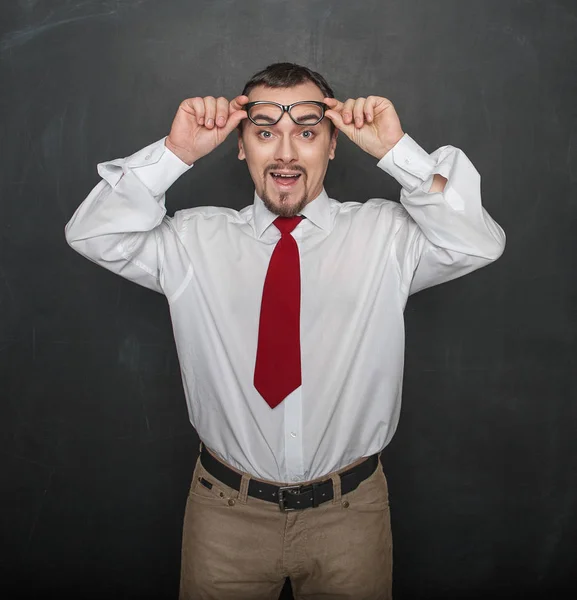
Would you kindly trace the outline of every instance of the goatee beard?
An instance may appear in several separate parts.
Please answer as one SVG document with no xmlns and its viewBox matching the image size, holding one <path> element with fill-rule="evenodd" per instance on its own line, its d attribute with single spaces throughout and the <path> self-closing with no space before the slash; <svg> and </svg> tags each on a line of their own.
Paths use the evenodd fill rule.
<svg viewBox="0 0 577 600">
<path fill-rule="evenodd" d="M 273 203 L 265 188 L 263 192 L 262 199 L 265 206 L 272 213 L 282 217 L 291 217 L 295 216 L 300 212 L 301 212 L 308 202 L 308 195 L 306 189 L 300 201 L 295 204 L 285 204 L 290 197 L 290 192 L 279 192 L 279 204 Z"/>
</svg>

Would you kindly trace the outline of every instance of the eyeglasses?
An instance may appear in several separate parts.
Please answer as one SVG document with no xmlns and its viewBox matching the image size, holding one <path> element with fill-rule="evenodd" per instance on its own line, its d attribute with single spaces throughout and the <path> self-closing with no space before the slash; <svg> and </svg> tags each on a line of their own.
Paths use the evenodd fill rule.
<svg viewBox="0 0 577 600">
<path fill-rule="evenodd" d="M 322 102 L 314 101 L 302 101 L 296 102 L 290 105 L 283 105 L 278 103 L 267 101 L 256 101 L 247 103 L 244 107 L 248 114 L 248 118 L 257 126 L 270 126 L 276 124 L 287 111 L 294 124 L 303 125 L 310 126 L 315 125 L 323 119 L 325 111 L 329 106 Z"/>
</svg>

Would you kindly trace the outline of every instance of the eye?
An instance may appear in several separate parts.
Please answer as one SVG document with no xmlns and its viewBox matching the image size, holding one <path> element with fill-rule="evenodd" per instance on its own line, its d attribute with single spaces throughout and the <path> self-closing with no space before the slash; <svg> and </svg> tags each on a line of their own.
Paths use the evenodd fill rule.
<svg viewBox="0 0 577 600">
<path fill-rule="evenodd" d="M 265 130 L 258 132 L 258 136 L 265 139 L 270 139 L 270 137 L 268 136 L 263 135 L 265 134 L 270 134 L 268 135 L 272 136 L 272 133 L 269 131 Z"/>
<path fill-rule="evenodd" d="M 314 133 L 312 130 L 304 130 L 302 133 L 302 134 L 305 138 L 306 139 L 312 139 L 312 136 L 313 138 L 315 134 Z M 308 134 L 311 134 L 307 136 L 304 135 L 308 133 Z"/>
</svg>

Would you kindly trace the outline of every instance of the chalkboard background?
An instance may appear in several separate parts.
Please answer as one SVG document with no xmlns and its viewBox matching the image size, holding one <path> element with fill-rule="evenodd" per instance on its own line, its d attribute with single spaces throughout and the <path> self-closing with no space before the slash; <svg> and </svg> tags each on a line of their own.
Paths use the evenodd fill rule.
<svg viewBox="0 0 577 600">
<path fill-rule="evenodd" d="M 340 99 L 377 94 L 393 100 L 405 130 L 430 152 L 447 143 L 463 149 L 481 174 L 484 206 L 508 234 L 505 255 L 490 267 L 410 297 L 406 312 L 407 340 L 404 398 L 400 428 L 382 456 L 390 486 L 395 550 L 394 598 L 575 598 L 577 593 L 577 408 L 576 363 L 577 3 L 569 1 L 359 1 L 22 0 L 2 3 L 0 10 L 0 389 L 1 525 L 0 592 L 4 598 L 177 598 L 181 532 L 185 500 L 200 443 L 188 420 L 166 300 L 91 263 L 66 246 L 63 227 L 98 180 L 96 163 L 129 155 L 167 134 L 180 100 L 196 95 L 235 96 L 253 73 L 276 61 L 298 62 L 323 73 Z M 166 196 L 169 214 L 182 207 L 219 204 L 239 209 L 252 202 L 253 187 L 245 163 L 237 161 L 234 136 L 175 183 Z M 325 183 L 328 194 L 343 201 L 362 201 L 374 196 L 398 200 L 400 186 L 342 135 Z M 281 597 L 291 598 L 288 582 Z"/>
</svg>

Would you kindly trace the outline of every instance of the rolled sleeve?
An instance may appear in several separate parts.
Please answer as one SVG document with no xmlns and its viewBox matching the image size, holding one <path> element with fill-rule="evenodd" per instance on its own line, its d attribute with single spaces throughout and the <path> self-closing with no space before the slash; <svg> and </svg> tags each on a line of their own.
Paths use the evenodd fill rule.
<svg viewBox="0 0 577 600">
<path fill-rule="evenodd" d="M 428 153 L 406 133 L 397 143 L 376 165 L 396 179 L 404 189 L 411 193 L 431 176 L 436 163 L 434 159 L 430 157 Z"/>
<path fill-rule="evenodd" d="M 170 150 L 165 144 L 166 137 L 137 153 L 128 159 L 127 163 L 137 177 L 144 183 L 154 196 L 159 196 L 165 193 L 176 180 L 193 166 L 185 163 Z"/>
<path fill-rule="evenodd" d="M 116 186 L 124 174 L 129 170 L 149 189 L 154 196 L 162 196 L 179 177 L 193 166 L 185 163 L 166 147 L 165 142 L 166 136 L 128 157 L 104 162 L 97 165 L 98 174 L 109 183 L 112 187 Z"/>
</svg>

